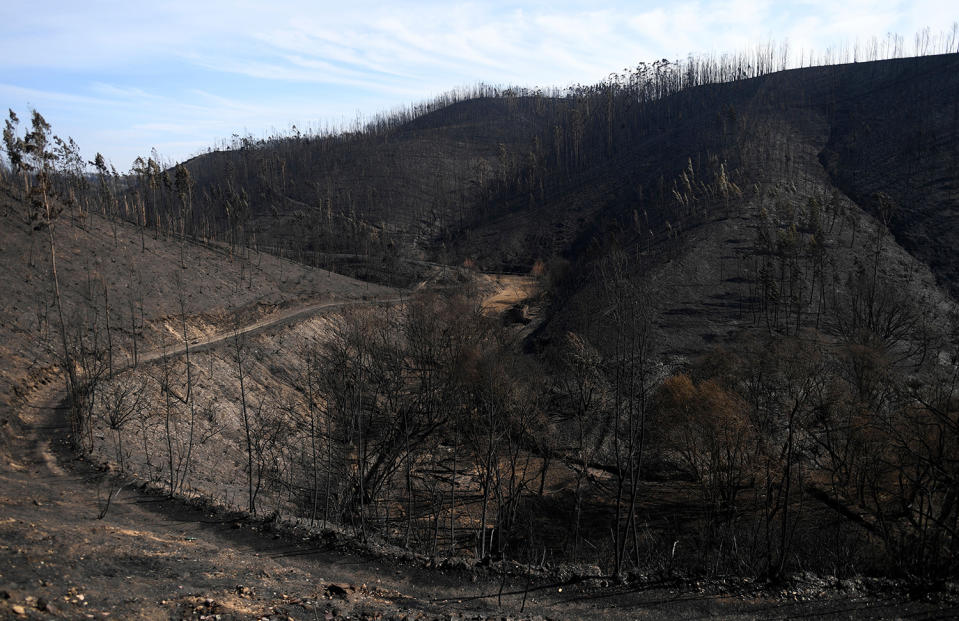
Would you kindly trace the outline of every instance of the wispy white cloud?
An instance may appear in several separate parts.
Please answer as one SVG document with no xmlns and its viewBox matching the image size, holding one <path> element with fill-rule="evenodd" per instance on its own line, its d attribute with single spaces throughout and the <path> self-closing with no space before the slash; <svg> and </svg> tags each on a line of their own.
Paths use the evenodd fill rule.
<svg viewBox="0 0 959 621">
<path fill-rule="evenodd" d="M 24 101 L 31 107 L 37 107 L 38 102 L 50 102 L 71 105 L 98 106 L 106 106 L 117 105 L 117 101 L 108 97 L 95 97 L 74 93 L 25 87 L 12 84 L 0 83 L 0 96 L 7 101 Z"/>
</svg>

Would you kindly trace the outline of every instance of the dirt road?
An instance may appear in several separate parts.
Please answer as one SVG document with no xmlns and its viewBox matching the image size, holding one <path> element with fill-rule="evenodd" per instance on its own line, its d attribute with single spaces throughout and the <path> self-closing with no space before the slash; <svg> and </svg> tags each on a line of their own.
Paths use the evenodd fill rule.
<svg viewBox="0 0 959 621">
<path fill-rule="evenodd" d="M 796 601 L 765 592 L 717 593 L 713 590 L 657 586 L 643 589 L 553 582 L 537 584 L 520 577 L 503 581 L 482 571 L 427 569 L 343 553 L 299 537 L 273 535 L 258 525 L 205 512 L 187 503 L 146 494 L 131 486 L 122 490 L 103 519 L 97 519 L 110 484 L 108 476 L 72 455 L 65 443 L 68 429 L 59 391 L 52 386 L 8 426 L 10 454 L 0 468 L 0 618 L 141 619 L 212 618 L 328 619 L 337 618 L 526 618 L 687 618 L 717 615 L 736 618 L 811 616 L 877 617 L 900 616 L 930 617 L 959 613 L 937 604 L 832 593 L 815 601 Z M 376 300 L 327 302 L 294 309 L 240 328 L 241 333 L 264 331 L 316 314 L 358 304 L 396 303 L 403 297 Z M 208 347 L 233 337 L 232 330 L 190 345 L 194 349 Z M 143 360 L 179 353 L 179 347 L 150 353 Z"/>
<path fill-rule="evenodd" d="M 189 346 L 191 352 L 203 351 L 237 336 L 250 335 L 291 324 L 309 317 L 349 307 L 385 305 L 395 304 L 406 300 L 409 296 L 392 296 L 358 300 L 329 301 L 292 308 L 265 317 L 255 322 L 197 340 L 192 340 Z M 171 355 L 176 356 L 185 353 L 186 345 L 178 343 L 159 350 L 148 352 L 140 357 L 141 362 L 150 362 Z"/>
</svg>

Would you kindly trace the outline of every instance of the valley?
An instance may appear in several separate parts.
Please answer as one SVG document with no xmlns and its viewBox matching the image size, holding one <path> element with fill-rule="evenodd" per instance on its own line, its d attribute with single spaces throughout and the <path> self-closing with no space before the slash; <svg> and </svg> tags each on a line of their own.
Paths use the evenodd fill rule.
<svg viewBox="0 0 959 621">
<path fill-rule="evenodd" d="M 954 212 L 959 203 L 959 55 L 941 54 L 782 70 L 773 61 L 747 75 L 733 72 L 730 58 L 647 65 L 593 86 L 543 92 L 479 87 L 344 133 L 247 139 L 174 165 L 140 157 L 130 174 L 70 169 L 70 154 L 36 110 L 24 130 L 11 110 L 0 185 L 0 386 L 0 612 L 18 617 L 167 618 L 575 618 L 832 616 L 933 618 L 956 614 L 959 507 L 956 265 Z"/>
</svg>

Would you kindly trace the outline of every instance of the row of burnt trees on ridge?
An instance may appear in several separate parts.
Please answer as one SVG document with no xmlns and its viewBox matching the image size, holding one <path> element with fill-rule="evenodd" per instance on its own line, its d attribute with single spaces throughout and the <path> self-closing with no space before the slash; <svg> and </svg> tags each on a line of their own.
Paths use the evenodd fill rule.
<svg viewBox="0 0 959 621">
<path fill-rule="evenodd" d="M 689 153 L 701 172 L 707 159 L 722 161 L 729 175 L 744 187 L 767 180 L 765 168 L 795 176 L 795 154 L 788 152 L 793 134 L 803 139 L 802 129 L 818 131 L 806 118 L 810 109 L 820 112 L 846 132 L 845 116 L 854 105 L 848 98 L 874 96 L 873 88 L 889 89 L 913 70 L 906 64 L 873 65 L 867 68 L 832 67 L 802 75 L 768 76 L 783 67 L 786 51 L 769 46 L 757 52 L 755 64 L 746 57 L 694 58 L 676 64 L 664 60 L 613 75 L 602 84 L 572 89 L 565 98 L 547 100 L 533 96 L 511 101 L 512 114 L 534 117 L 545 128 L 525 145 L 503 145 L 493 167 L 496 173 L 488 190 L 496 197 L 481 204 L 493 207 L 475 211 L 466 228 L 501 213 L 547 204 L 561 211 L 570 194 L 581 193 L 584 185 L 604 188 L 590 200 L 606 204 L 627 217 L 637 203 L 658 228 L 677 223 L 670 214 L 675 186 L 669 179 L 681 171 Z M 935 136 L 933 121 L 917 118 L 920 134 Z M 896 57 L 902 52 L 890 44 L 887 52 L 869 52 L 869 57 Z M 620 187 L 613 174 L 631 178 L 634 188 Z M 647 165 L 653 151 L 657 166 Z M 532 254 L 549 251 L 548 243 Z M 794 108 L 800 122 L 790 116 Z M 766 80 L 752 80 L 756 76 L 767 76 Z"/>
<path fill-rule="evenodd" d="M 55 220 L 61 205 L 68 206 L 71 216 L 82 218 L 92 212 L 102 215 L 112 223 L 115 238 L 121 221 L 137 226 L 143 250 L 146 237 L 207 242 L 222 238 L 234 252 L 255 243 L 255 235 L 248 229 L 249 199 L 244 189 L 227 183 L 212 189 L 214 198 L 229 224 L 225 236 L 220 231 L 216 215 L 195 209 L 196 183 L 188 167 L 180 163 L 166 165 L 154 149 L 149 157 L 137 157 L 128 173 L 121 173 L 98 152 L 91 161 L 85 161 L 75 141 L 54 136 L 49 125 L 37 110 L 31 111 L 32 126 L 19 135 L 20 120 L 14 111 L 10 110 L 4 126 L 4 147 L 11 168 L 2 167 L 4 173 L 16 177 L 25 197 L 46 195 L 57 198 L 49 219 L 36 210 L 33 216 L 39 228 L 47 228 L 46 220 Z"/>
<path fill-rule="evenodd" d="M 911 42 L 896 33 L 846 43 L 823 50 L 797 50 L 787 42 L 770 41 L 736 53 L 688 55 L 687 59 L 670 61 L 666 59 L 640 63 L 635 67 L 611 73 L 603 85 L 594 86 L 578 84 L 565 87 L 540 87 L 506 86 L 482 83 L 451 90 L 431 99 L 375 114 L 369 121 L 358 118 L 343 126 L 330 125 L 300 128 L 293 124 L 288 131 L 260 138 L 235 134 L 216 146 L 219 151 L 253 150 L 277 145 L 288 140 L 347 141 L 359 137 L 374 137 L 390 135 L 408 124 L 454 104 L 476 99 L 497 98 L 538 98 L 553 99 L 581 97 L 609 85 L 625 90 L 641 101 L 658 99 L 691 87 L 749 79 L 788 69 L 884 60 L 959 52 L 959 21 L 946 30 L 936 32 L 927 27 L 916 33 Z"/>
</svg>

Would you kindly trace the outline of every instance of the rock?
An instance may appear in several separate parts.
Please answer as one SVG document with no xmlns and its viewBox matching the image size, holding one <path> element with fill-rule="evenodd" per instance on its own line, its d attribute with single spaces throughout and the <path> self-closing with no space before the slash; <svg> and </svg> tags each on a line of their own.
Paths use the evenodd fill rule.
<svg viewBox="0 0 959 621">
<path fill-rule="evenodd" d="M 329 584 L 326 588 L 326 593 L 328 597 L 333 598 L 348 599 L 349 595 L 347 589 L 339 585 L 335 584 Z"/>
<path fill-rule="evenodd" d="M 503 312 L 503 322 L 505 325 L 516 324 L 528 325 L 531 321 L 527 315 L 528 307 L 522 304 L 517 304 Z"/>
<path fill-rule="evenodd" d="M 242 597 L 248 598 L 253 597 L 254 593 L 253 589 L 249 587 L 239 585 L 235 588 L 235 592 Z"/>
<path fill-rule="evenodd" d="M 839 580 L 838 585 L 839 589 L 848 592 L 856 592 L 862 590 L 862 583 L 855 579 L 850 579 L 849 578 L 845 579 Z"/>
<path fill-rule="evenodd" d="M 27 613 L 26 612 L 25 608 L 21 605 L 12 605 L 12 610 L 15 614 L 20 615 L 24 615 Z"/>
<path fill-rule="evenodd" d="M 47 601 L 42 597 L 37 599 L 35 606 L 38 610 L 43 611 L 48 611 L 49 605 Z"/>
</svg>

